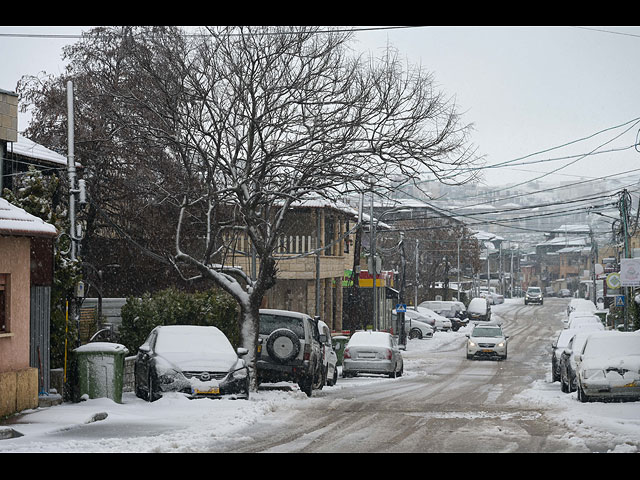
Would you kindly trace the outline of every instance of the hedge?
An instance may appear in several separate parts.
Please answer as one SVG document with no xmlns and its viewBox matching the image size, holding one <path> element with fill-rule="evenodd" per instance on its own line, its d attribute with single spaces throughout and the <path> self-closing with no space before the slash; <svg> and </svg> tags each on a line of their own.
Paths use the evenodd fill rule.
<svg viewBox="0 0 640 480">
<path fill-rule="evenodd" d="M 153 328 L 162 325 L 192 325 L 215 326 L 225 333 L 232 345 L 237 348 L 239 341 L 238 312 L 237 303 L 228 294 L 215 290 L 210 290 L 193 293 L 187 293 L 170 288 L 153 294 L 146 294 L 141 298 L 128 297 L 121 311 L 122 324 L 119 330 L 119 342 L 125 345 L 131 354 L 135 354 L 146 339 Z"/>
</svg>

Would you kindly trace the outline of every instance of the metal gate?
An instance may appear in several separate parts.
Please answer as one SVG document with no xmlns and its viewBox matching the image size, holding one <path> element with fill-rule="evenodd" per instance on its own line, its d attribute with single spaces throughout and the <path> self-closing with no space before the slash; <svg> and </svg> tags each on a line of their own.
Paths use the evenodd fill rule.
<svg viewBox="0 0 640 480">
<path fill-rule="evenodd" d="M 30 315 L 30 366 L 38 369 L 39 393 L 49 393 L 50 385 L 50 316 L 51 286 L 31 286 Z"/>
</svg>

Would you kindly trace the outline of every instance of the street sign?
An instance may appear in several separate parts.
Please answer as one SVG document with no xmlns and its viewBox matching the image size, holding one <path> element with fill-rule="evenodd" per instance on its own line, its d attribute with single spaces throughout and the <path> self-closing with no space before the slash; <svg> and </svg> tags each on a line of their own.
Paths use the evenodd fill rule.
<svg viewBox="0 0 640 480">
<path fill-rule="evenodd" d="M 615 306 L 618 307 L 624 307 L 625 303 L 625 296 L 623 295 L 616 295 L 615 298 Z"/>
<path fill-rule="evenodd" d="M 616 272 L 614 272 L 607 275 L 606 280 L 607 286 L 612 289 L 617 289 L 621 287 L 620 273 Z"/>
<path fill-rule="evenodd" d="M 620 274 L 621 286 L 640 286 L 640 258 L 625 258 L 620 260 Z"/>
<path fill-rule="evenodd" d="M 399 313 L 406 313 L 406 304 L 397 304 L 396 307 L 396 312 Z"/>
</svg>

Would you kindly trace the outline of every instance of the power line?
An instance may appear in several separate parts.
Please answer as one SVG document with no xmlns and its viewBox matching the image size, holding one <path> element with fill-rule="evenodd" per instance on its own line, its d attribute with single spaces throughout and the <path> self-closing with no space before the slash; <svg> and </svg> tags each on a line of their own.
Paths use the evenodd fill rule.
<svg viewBox="0 0 640 480">
<path fill-rule="evenodd" d="M 13 38 L 58 39 L 81 39 L 91 35 L 93 31 L 90 31 L 79 34 L 53 34 L 31 33 L 0 33 L 0 37 Z M 378 31 L 383 31 L 407 29 L 423 28 L 425 26 L 390 26 L 386 27 L 364 27 L 334 28 L 323 30 L 319 30 L 317 34 L 336 33 Z M 199 37 L 210 36 L 209 34 L 191 33 L 186 33 L 183 35 L 190 37 Z M 236 36 L 241 34 L 226 33 L 227 36 Z M 280 34 L 289 32 L 273 32 L 273 34 Z M 266 35 L 270 32 L 262 32 L 260 34 Z M 289 33 L 296 33 L 292 31 Z"/>
</svg>

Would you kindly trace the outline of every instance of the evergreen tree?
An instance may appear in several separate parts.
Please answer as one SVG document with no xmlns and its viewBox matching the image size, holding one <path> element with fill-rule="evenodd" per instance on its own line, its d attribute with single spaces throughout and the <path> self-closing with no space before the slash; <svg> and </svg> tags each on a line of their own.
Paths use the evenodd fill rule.
<svg viewBox="0 0 640 480">
<path fill-rule="evenodd" d="M 51 296 L 50 342 L 51 350 L 51 368 L 60 368 L 64 366 L 65 352 L 65 338 L 67 345 L 72 346 L 76 345 L 77 329 L 74 322 L 67 322 L 66 315 L 66 302 L 73 294 L 73 290 L 80 278 L 80 269 L 78 260 L 72 261 L 68 255 L 68 237 L 60 236 L 54 247 L 54 275 Z M 68 232 L 68 220 L 66 210 L 58 201 L 60 181 L 56 175 L 45 176 L 37 169 L 30 167 L 29 171 L 17 181 L 15 191 L 5 189 L 3 195 L 6 200 L 15 205 L 53 225 L 61 232 Z"/>
</svg>

